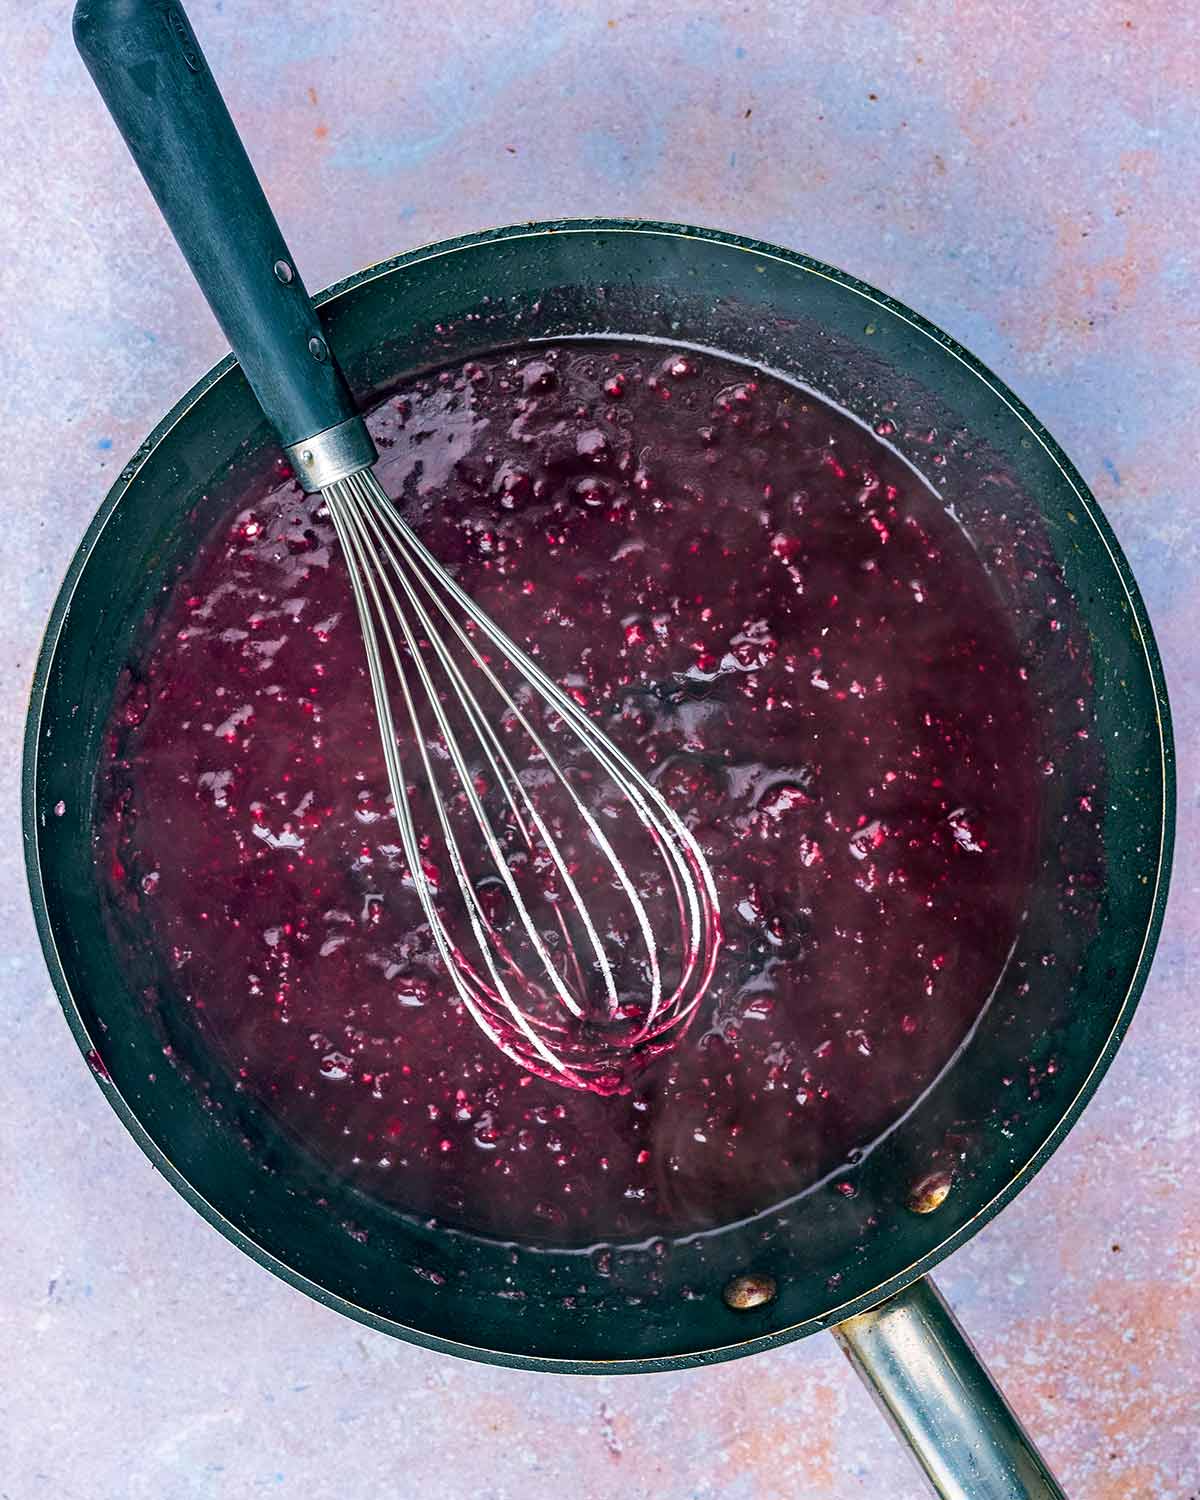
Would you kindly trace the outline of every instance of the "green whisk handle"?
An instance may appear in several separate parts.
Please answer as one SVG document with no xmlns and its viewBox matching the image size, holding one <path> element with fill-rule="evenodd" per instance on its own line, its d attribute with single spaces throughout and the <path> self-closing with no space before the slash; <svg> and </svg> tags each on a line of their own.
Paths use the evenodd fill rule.
<svg viewBox="0 0 1200 1500">
<path fill-rule="evenodd" d="M 76 45 L 263 408 L 293 458 L 303 458 L 308 440 L 337 427 L 336 453 L 343 473 L 371 463 L 376 455 L 340 367 L 326 343 L 322 326 L 184 11 L 175 0 L 77 0 L 72 23 Z"/>
</svg>

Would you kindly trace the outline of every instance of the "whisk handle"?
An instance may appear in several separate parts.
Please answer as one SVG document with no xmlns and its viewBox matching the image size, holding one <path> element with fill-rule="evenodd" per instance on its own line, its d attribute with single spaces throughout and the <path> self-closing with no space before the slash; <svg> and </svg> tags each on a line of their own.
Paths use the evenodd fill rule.
<svg viewBox="0 0 1200 1500">
<path fill-rule="evenodd" d="M 77 48 L 265 412 L 285 446 L 300 444 L 326 430 L 345 423 L 352 447 L 366 445 L 358 468 L 373 460 L 374 451 L 338 362 L 326 343 L 322 326 L 182 6 L 174 0 L 77 0 L 72 28 Z"/>
</svg>

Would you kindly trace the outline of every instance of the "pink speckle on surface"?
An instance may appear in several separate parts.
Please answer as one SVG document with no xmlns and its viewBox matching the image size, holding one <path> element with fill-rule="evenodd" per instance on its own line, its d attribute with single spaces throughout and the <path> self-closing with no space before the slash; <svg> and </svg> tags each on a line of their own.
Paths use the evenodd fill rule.
<svg viewBox="0 0 1200 1500">
<path fill-rule="evenodd" d="M 1194 525 L 1197 240 L 1182 227 L 1200 156 L 1195 114 L 1200 34 L 1194 9 L 1172 0 L 1134 6 L 852 1 L 819 9 L 774 1 L 605 8 L 596 0 L 560 5 L 382 7 L 367 0 L 193 3 L 191 14 L 310 287 L 320 286 L 394 251 L 486 224 L 600 211 L 713 223 L 810 252 L 891 291 L 944 327 L 998 371 L 1051 427 L 1104 505 L 1145 591 L 1171 683 L 1180 770 L 1180 849 L 1195 848 L 1200 767 L 1200 549 Z M 4 1392 L 2 1490 L 17 1500 L 154 1500 L 270 1494 L 293 1500 L 468 1494 L 480 1500 L 862 1500 L 921 1500 L 922 1483 L 828 1338 L 717 1368 L 623 1380 L 533 1376 L 456 1362 L 364 1331 L 275 1280 L 211 1231 L 140 1155 L 72 1048 L 38 950 L 15 838 L 0 853 L 8 983 L 0 1019 L 7 1234 L 0 1246 L 0 1334 L 22 1370 Z M 1200 968 L 1200 901 L 1185 865 L 1177 879 L 1154 973 L 1121 1054 L 1065 1147 L 1012 1205 L 943 1268 L 938 1281 L 1076 1500 L 1191 1500 L 1200 1484 L 1195 1412 L 1200 1379 L 1196 974 Z M 6 25 L 9 74 L 22 84 L 0 103 L 4 130 L 6 348 L 22 375 L 0 389 L 7 431 L 22 434 L 21 484 L 10 487 L 1 639 L 13 671 L 0 704 L 8 807 L 15 808 L 28 673 L 61 576 L 104 491 L 168 405 L 226 349 L 72 48 L 66 6 L 31 0 Z"/>
</svg>

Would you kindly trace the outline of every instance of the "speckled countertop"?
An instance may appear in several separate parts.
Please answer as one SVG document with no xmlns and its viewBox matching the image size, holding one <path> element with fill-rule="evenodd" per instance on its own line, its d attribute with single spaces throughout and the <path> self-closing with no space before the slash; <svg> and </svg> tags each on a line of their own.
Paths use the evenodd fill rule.
<svg viewBox="0 0 1200 1500">
<path fill-rule="evenodd" d="M 574 0 L 400 6 L 381 0 L 193 0 L 191 14 L 312 287 L 402 248 L 490 223 L 597 211 L 717 224 L 808 251 L 886 289 L 935 320 L 994 367 L 1051 427 L 1101 499 L 1140 578 L 1167 665 L 1179 743 L 1181 853 L 1158 962 L 1124 1049 L 1066 1147 L 1008 1210 L 947 1264 L 938 1278 L 1076 1500 L 1187 1500 L 1200 1494 L 1200 1329 L 1197 1325 L 1200 889 L 1191 870 L 1200 768 L 1200 551 L 1196 492 L 1200 265 L 1193 212 L 1200 167 L 1200 24 L 1184 0 L 1129 4 L 919 0 L 633 6 Z M 470 1366 L 368 1333 L 269 1277 L 208 1228 L 152 1170 L 87 1076 L 42 969 L 20 865 L 18 750 L 31 667 L 44 619 L 77 538 L 125 456 L 224 347 L 72 50 L 67 0 L 27 0 L 6 8 L 0 98 L 0 339 L 8 544 L 0 558 L 4 807 L 0 1109 L 0 1498 L 13 1500 L 239 1500 L 262 1492 L 298 1500 L 461 1494 L 487 1500 L 914 1498 L 922 1493 L 913 1471 L 827 1337 L 708 1371 L 618 1381 L 538 1376 Z"/>
</svg>

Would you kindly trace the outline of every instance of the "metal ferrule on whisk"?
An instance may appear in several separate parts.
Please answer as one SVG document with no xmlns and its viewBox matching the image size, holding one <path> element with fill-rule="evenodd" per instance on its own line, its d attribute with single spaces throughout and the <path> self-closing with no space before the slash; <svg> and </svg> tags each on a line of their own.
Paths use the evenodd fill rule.
<svg viewBox="0 0 1200 1500">
<path fill-rule="evenodd" d="M 373 465 L 378 457 L 378 452 L 362 418 L 356 415 L 301 441 L 286 447 L 285 452 L 299 482 L 307 492 L 316 492 Z"/>
</svg>

